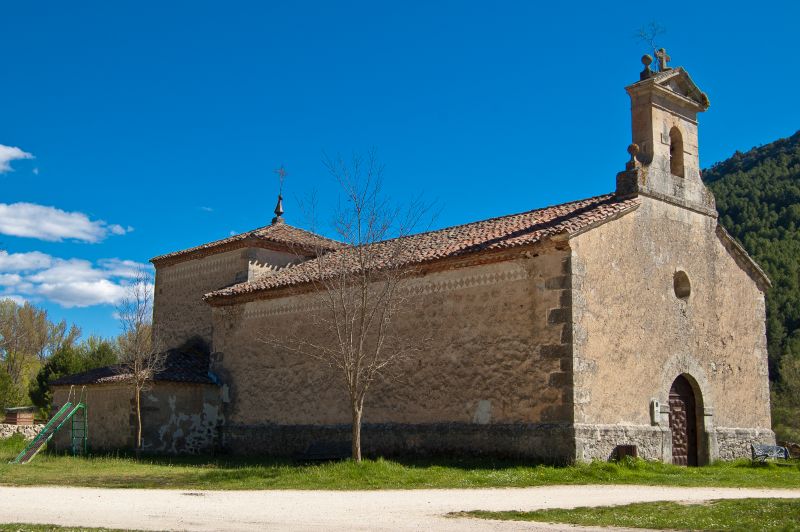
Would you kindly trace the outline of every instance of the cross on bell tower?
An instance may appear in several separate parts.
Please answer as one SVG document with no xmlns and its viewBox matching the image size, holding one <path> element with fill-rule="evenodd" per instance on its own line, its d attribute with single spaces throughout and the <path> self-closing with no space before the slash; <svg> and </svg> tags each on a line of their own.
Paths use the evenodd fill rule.
<svg viewBox="0 0 800 532">
<path fill-rule="evenodd" d="M 671 59 L 664 48 L 659 48 L 655 53 L 656 57 L 658 60 L 658 68 L 659 72 L 664 72 L 672 68 L 666 65 Z"/>
<path fill-rule="evenodd" d="M 716 217 L 713 195 L 706 188 L 700 176 L 698 124 L 698 115 L 710 107 L 708 97 L 696 85 L 684 68 L 667 66 L 670 59 L 664 48 L 655 51 L 658 67 L 655 73 L 649 68 L 654 59 L 649 54 L 642 57 L 644 69 L 639 75 L 639 81 L 625 87 L 631 99 L 631 114 L 632 142 L 628 152 L 631 157 L 626 166 L 626 170 L 617 175 L 617 196 L 642 195 L 683 206 Z"/>
<path fill-rule="evenodd" d="M 284 211 L 282 203 L 282 190 L 285 177 L 288 175 L 283 165 L 282 165 L 277 169 L 273 171 L 279 178 L 280 185 L 278 199 L 274 212 L 275 216 L 272 220 L 272 225 L 277 224 L 285 222 L 283 218 Z"/>
</svg>

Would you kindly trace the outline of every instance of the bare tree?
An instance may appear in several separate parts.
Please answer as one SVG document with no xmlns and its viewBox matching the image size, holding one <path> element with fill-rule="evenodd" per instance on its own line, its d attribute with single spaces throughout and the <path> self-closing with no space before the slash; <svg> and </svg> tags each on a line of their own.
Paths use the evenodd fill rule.
<svg viewBox="0 0 800 532">
<path fill-rule="evenodd" d="M 650 23 L 638 29 L 635 36 L 638 40 L 648 45 L 651 53 L 655 54 L 660 47 L 657 42 L 658 38 L 666 33 L 666 29 L 655 21 L 651 21 Z"/>
<path fill-rule="evenodd" d="M 346 391 L 352 418 L 352 460 L 361 462 L 361 429 L 365 398 L 372 385 L 379 379 L 396 378 L 398 363 L 420 350 L 424 336 L 420 330 L 413 337 L 399 329 L 397 318 L 409 309 L 406 283 L 413 274 L 413 243 L 407 237 L 425 215 L 427 208 L 417 200 L 404 209 L 391 205 L 382 194 L 381 187 L 383 169 L 372 152 L 365 160 L 355 155 L 351 161 L 326 158 L 324 164 L 340 186 L 343 197 L 333 219 L 333 231 L 345 247 L 334 251 L 321 247 L 316 250 L 316 259 L 300 265 L 313 285 L 311 297 L 316 299 L 308 318 L 312 327 L 306 327 L 304 334 L 290 336 L 273 332 L 262 338 L 266 343 L 316 360 L 333 369 Z M 312 229 L 315 209 L 311 206 Z"/>
<path fill-rule="evenodd" d="M 134 397 L 137 422 L 136 451 L 138 456 L 142 449 L 142 430 L 141 395 L 151 384 L 155 375 L 164 368 L 166 353 L 159 350 L 152 340 L 152 281 L 150 275 L 144 270 L 139 270 L 129 286 L 126 295 L 117 309 L 122 330 L 119 340 L 119 355 L 121 364 L 128 374 Z"/>
</svg>

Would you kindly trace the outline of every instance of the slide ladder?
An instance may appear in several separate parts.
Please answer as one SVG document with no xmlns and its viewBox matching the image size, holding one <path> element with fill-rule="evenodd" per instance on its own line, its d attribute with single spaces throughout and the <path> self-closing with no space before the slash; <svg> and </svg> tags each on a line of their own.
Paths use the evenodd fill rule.
<svg viewBox="0 0 800 532">
<path fill-rule="evenodd" d="M 10 462 L 14 464 L 24 464 L 29 462 L 45 445 L 68 421 L 72 420 L 71 450 L 75 454 L 85 454 L 87 447 L 87 426 L 86 405 L 84 401 L 85 386 L 82 390 L 80 398 L 75 401 L 73 388 L 71 386 L 67 401 L 36 436 L 15 459 Z"/>
</svg>

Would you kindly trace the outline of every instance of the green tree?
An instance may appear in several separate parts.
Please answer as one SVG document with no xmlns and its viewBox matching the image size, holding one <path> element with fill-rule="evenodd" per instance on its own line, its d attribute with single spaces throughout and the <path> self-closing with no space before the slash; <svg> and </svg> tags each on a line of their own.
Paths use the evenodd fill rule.
<svg viewBox="0 0 800 532">
<path fill-rule="evenodd" d="M 53 353 L 62 348 L 73 346 L 80 335 L 80 329 L 73 325 L 69 327 L 65 320 L 55 324 L 49 319 L 46 311 L 27 302 L 21 305 L 9 299 L 0 299 L 0 366 L 10 378 L 16 390 L 15 395 L 20 403 L 27 400 L 29 385 L 41 367 Z"/>
<path fill-rule="evenodd" d="M 800 441 L 800 403 L 800 356 L 786 356 L 781 361 L 781 372 L 782 378 L 780 383 L 773 385 L 772 402 L 773 427 L 779 438 L 795 442 Z"/>
<path fill-rule="evenodd" d="M 13 406 L 16 406 L 20 404 L 21 397 L 18 389 L 15 385 L 11 377 L 5 369 L 5 368 L 0 367 L 0 409 Z"/>
<path fill-rule="evenodd" d="M 92 336 L 83 343 L 76 345 L 63 345 L 53 354 L 41 368 L 32 383 L 29 392 L 30 399 L 40 410 L 44 415 L 48 415 L 52 402 L 52 393 L 50 385 L 53 381 L 64 376 L 82 372 L 99 367 L 114 365 L 117 361 L 117 352 L 114 344 L 98 337 Z"/>
<path fill-rule="evenodd" d="M 800 439 L 797 422 L 789 423 L 790 418 L 800 419 L 800 372 L 797 367 L 800 356 L 800 131 L 791 136 L 743 153 L 738 151 L 730 158 L 703 172 L 703 178 L 715 194 L 721 223 L 736 238 L 762 267 L 774 283 L 766 298 L 768 347 L 770 376 L 773 384 L 773 407 L 774 427 L 779 437 Z"/>
</svg>

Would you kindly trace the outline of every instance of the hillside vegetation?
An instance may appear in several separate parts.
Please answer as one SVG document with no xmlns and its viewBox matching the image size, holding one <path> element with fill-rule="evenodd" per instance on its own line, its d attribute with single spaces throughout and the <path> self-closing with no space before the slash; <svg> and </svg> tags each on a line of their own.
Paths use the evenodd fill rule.
<svg viewBox="0 0 800 532">
<path fill-rule="evenodd" d="M 794 135 L 751 150 L 745 153 L 737 152 L 730 158 L 704 171 L 703 179 L 715 194 L 721 223 L 738 240 L 767 273 L 774 285 L 767 295 L 767 328 L 769 351 L 770 374 L 773 390 L 773 425 L 779 437 L 800 442 L 800 130 Z"/>
</svg>

